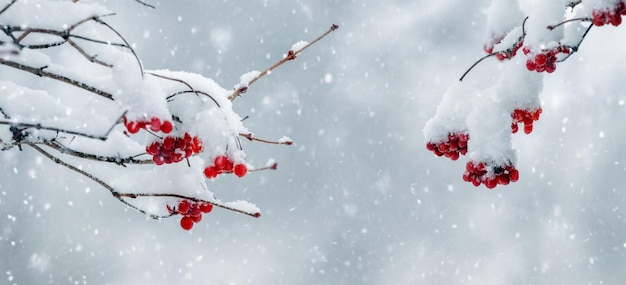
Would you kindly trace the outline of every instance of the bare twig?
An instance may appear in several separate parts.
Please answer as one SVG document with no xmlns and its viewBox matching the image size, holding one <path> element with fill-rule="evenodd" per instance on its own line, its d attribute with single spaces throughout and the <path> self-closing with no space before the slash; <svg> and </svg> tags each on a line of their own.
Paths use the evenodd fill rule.
<svg viewBox="0 0 626 285">
<path fill-rule="evenodd" d="M 134 0 L 137 2 L 147 7 L 154 9 L 156 9 L 156 7 L 152 5 L 146 3 L 140 0 Z"/>
<path fill-rule="evenodd" d="M 82 152 L 74 150 L 63 145 L 57 141 L 48 141 L 41 143 L 47 146 L 56 150 L 61 153 L 66 154 L 85 159 L 101 162 L 113 163 L 125 167 L 125 164 L 155 164 L 151 159 L 145 159 L 141 160 L 135 158 L 139 156 L 144 155 L 144 153 L 135 156 L 127 157 L 120 157 L 119 155 L 113 156 L 102 156 L 89 153 Z"/>
<path fill-rule="evenodd" d="M 193 93 L 197 95 L 199 94 L 208 97 L 219 107 L 221 107 L 221 105 L 215 100 L 213 96 L 205 92 L 196 90 L 185 90 L 187 91 L 182 91 L 174 93 L 166 97 L 167 102 L 168 101 L 171 101 L 173 97 L 174 97 L 181 94 Z"/>
<path fill-rule="evenodd" d="M 256 77 L 249 81 L 247 85 L 234 91 L 228 98 L 231 101 L 247 90 L 248 86 L 252 85 L 255 82 L 286 62 L 295 59 L 297 55 L 326 36 L 340 27 L 334 23 L 329 29 L 317 38 L 296 51 L 290 51 L 288 55 L 277 62 L 276 63 L 257 75 Z"/>
<path fill-rule="evenodd" d="M 41 77 L 46 77 L 54 79 L 74 86 L 85 90 L 101 96 L 105 98 L 110 100 L 114 100 L 112 94 L 106 92 L 84 83 L 55 73 L 45 71 L 47 66 L 37 68 L 25 65 L 12 61 L 6 60 L 0 57 L 0 64 L 5 65 L 31 73 Z"/>
<path fill-rule="evenodd" d="M 42 130 L 46 130 L 64 133 L 81 136 L 83 137 L 102 140 L 106 140 L 111 130 L 111 129 L 103 135 L 96 135 L 75 131 L 69 130 L 53 127 L 42 126 L 42 125 L 38 123 L 36 124 L 19 122 L 5 121 L 0 121 L 0 125 L 7 125 L 25 128 L 33 128 Z"/>
<path fill-rule="evenodd" d="M 103 21 L 99 18 L 94 18 L 94 21 L 103 25 L 107 27 L 116 34 L 117 34 L 120 39 L 126 44 L 135 58 L 139 67 L 142 78 L 143 78 L 144 74 L 143 67 L 139 58 L 134 50 L 131 46 L 121 34 L 115 29 L 107 23 Z"/>
<path fill-rule="evenodd" d="M 72 40 L 68 38 L 67 41 L 67 42 L 86 58 L 90 61 L 110 68 L 114 66 L 113 65 L 96 59 L 96 56 L 91 56 L 86 53 L 81 47 Z"/>
<path fill-rule="evenodd" d="M 174 78 L 156 73 L 152 72 L 146 72 L 146 74 L 147 74 L 164 79 L 174 81 L 183 84 L 189 88 L 189 90 L 187 91 L 183 91 L 175 93 L 166 97 L 166 100 L 169 100 L 175 96 L 181 94 L 189 93 L 193 93 L 197 95 L 197 96 L 202 95 L 209 97 L 218 107 L 222 106 L 209 94 L 205 92 L 199 91 L 193 88 L 190 84 L 183 80 L 182 79 Z"/>
<path fill-rule="evenodd" d="M 271 141 L 258 138 L 254 137 L 251 133 L 240 133 L 239 135 L 251 141 L 256 141 L 270 144 L 285 145 L 291 145 L 294 143 L 290 140 L 284 141 Z"/>
<path fill-rule="evenodd" d="M 16 2 L 17 2 L 17 0 L 13 0 L 4 7 L 0 10 L 0 16 L 3 13 L 9 8 Z"/>
<path fill-rule="evenodd" d="M 118 196 L 123 197 L 133 198 L 133 199 L 141 197 L 167 197 L 183 199 L 195 202 L 206 203 L 210 204 L 214 206 L 253 217 L 257 218 L 261 216 L 260 212 L 249 212 L 227 206 L 223 204 L 219 203 L 212 202 L 200 199 L 193 197 L 183 195 L 171 193 L 117 193 Z"/>
<path fill-rule="evenodd" d="M 589 21 L 593 21 L 593 19 L 588 17 L 584 17 L 580 18 L 573 18 L 565 20 L 557 24 L 548 26 L 547 27 L 548 30 L 552 30 L 560 26 L 570 22 L 578 21 L 585 22 Z"/>
</svg>

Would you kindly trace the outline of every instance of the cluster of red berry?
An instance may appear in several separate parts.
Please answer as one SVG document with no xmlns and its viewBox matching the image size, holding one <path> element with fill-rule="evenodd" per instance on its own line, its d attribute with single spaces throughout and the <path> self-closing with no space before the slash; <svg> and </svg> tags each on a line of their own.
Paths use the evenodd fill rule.
<svg viewBox="0 0 626 285">
<path fill-rule="evenodd" d="M 461 155 L 465 155 L 467 152 L 467 145 L 469 138 L 469 134 L 465 133 L 449 133 L 447 141 L 442 141 L 438 143 L 428 142 L 426 148 L 431 151 L 438 156 L 444 156 L 453 160 L 457 160 Z"/>
<path fill-rule="evenodd" d="M 510 59 L 516 56 L 518 50 L 522 47 L 523 43 L 522 41 L 518 41 L 512 48 L 504 51 L 499 52 L 496 54 L 496 58 L 500 61 L 502 61 L 506 59 Z"/>
<path fill-rule="evenodd" d="M 487 188 L 492 189 L 499 185 L 507 185 L 511 182 L 515 182 L 519 180 L 519 172 L 513 165 L 497 166 L 489 166 L 492 171 L 488 171 L 487 164 L 483 162 L 477 163 L 470 161 L 466 164 L 466 170 L 463 175 L 464 181 L 471 182 L 474 186 L 478 186 L 484 184 Z"/>
<path fill-rule="evenodd" d="M 533 129 L 533 123 L 539 119 L 542 110 L 539 106 L 539 108 L 535 110 L 525 110 L 515 109 L 513 114 L 511 115 L 513 120 L 511 125 L 512 133 L 517 133 L 519 127 L 518 126 L 519 123 L 523 123 L 524 125 L 523 129 L 525 134 L 530 134 Z"/>
<path fill-rule="evenodd" d="M 236 176 L 241 177 L 245 176 L 248 170 L 246 165 L 242 163 L 236 164 L 226 156 L 221 155 L 214 158 L 214 165 L 208 166 L 204 169 L 204 173 L 207 178 L 212 179 L 223 173 L 234 173 Z"/>
<path fill-rule="evenodd" d="M 594 25 L 601 26 L 610 24 L 614 26 L 619 26 L 622 22 L 621 16 L 626 15 L 626 1 L 620 1 L 612 9 L 598 10 L 594 10 L 592 13 L 593 18 L 592 20 Z"/>
<path fill-rule="evenodd" d="M 181 200 L 176 207 L 172 208 L 168 205 L 166 206 L 169 213 L 172 214 L 178 214 L 182 215 L 180 223 L 181 228 L 185 230 L 190 230 L 194 225 L 202 220 L 202 214 L 210 213 L 213 209 L 213 205 L 208 203 L 193 203 L 187 200 Z"/>
<path fill-rule="evenodd" d="M 532 57 L 527 60 L 526 65 L 527 69 L 530 71 L 553 73 L 556 69 L 557 55 L 560 53 L 569 54 L 573 51 L 570 47 L 564 46 L 559 46 L 552 49 L 540 52 L 536 54 Z M 524 47 L 523 52 L 527 55 L 531 52 L 529 47 Z"/>
<path fill-rule="evenodd" d="M 202 143 L 197 136 L 192 137 L 187 132 L 181 137 L 166 136 L 161 142 L 157 141 L 153 142 L 146 147 L 146 153 L 153 156 L 153 162 L 157 165 L 177 163 L 191 156 L 191 155 L 200 153 L 203 149 Z"/>
<path fill-rule="evenodd" d="M 156 132 L 160 131 L 164 133 L 169 133 L 173 130 L 173 126 L 172 122 L 167 120 L 163 121 L 156 117 L 151 118 L 149 121 L 134 121 L 128 120 L 124 115 L 123 120 L 124 125 L 129 133 L 132 134 L 138 133 L 140 129 L 148 129 L 148 128 L 152 131 Z"/>
</svg>

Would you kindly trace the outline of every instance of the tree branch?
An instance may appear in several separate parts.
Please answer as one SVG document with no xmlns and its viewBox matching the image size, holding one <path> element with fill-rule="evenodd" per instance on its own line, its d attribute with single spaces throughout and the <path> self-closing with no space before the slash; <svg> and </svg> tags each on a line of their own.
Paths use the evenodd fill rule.
<svg viewBox="0 0 626 285">
<path fill-rule="evenodd" d="M 110 100 L 114 100 L 112 94 L 106 92 L 86 84 L 70 78 L 54 73 L 45 71 L 47 66 L 37 68 L 25 65 L 12 61 L 6 60 L 0 57 L 0 64 L 8 66 L 28 72 L 29 72 L 38 76 L 51 78 L 74 86 L 85 90 L 101 96 L 105 98 Z"/>
<path fill-rule="evenodd" d="M 242 93 L 246 91 L 249 86 L 272 71 L 286 62 L 295 59 L 297 55 L 326 36 L 340 27 L 334 23 L 329 29 L 317 38 L 296 51 L 289 51 L 288 55 L 277 62 L 259 74 L 254 78 L 245 86 L 234 91 L 228 98 L 228 99 L 232 101 Z"/>
</svg>

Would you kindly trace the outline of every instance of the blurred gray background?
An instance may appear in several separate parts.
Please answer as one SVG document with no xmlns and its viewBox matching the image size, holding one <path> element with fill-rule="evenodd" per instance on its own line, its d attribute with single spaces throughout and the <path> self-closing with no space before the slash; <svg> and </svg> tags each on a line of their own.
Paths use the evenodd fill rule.
<svg viewBox="0 0 626 285">
<path fill-rule="evenodd" d="M 0 153 L 0 284 L 622 284 L 626 279 L 626 231 L 624 181 L 626 157 L 621 149 L 625 142 L 626 58 L 626 27 L 593 29 L 578 53 L 547 77 L 542 95 L 544 113 L 531 135 L 516 134 L 513 141 L 519 157 L 520 182 L 490 190 L 461 181 L 466 159 L 455 162 L 436 157 L 426 150 L 421 128 L 433 114 L 447 86 L 454 81 L 481 55 L 487 1 L 341 1 L 337 0 L 317 1 L 146 1 L 158 7 L 154 11 L 133 1 L 101 1 L 118 15 L 107 20 L 131 42 L 147 69 L 186 70 L 212 78 L 230 89 L 244 72 L 264 69 L 282 57 L 297 40 L 312 40 L 336 22 L 340 29 L 254 85 L 235 104 L 235 110 L 247 118 L 246 126 L 259 137 L 278 138 L 285 135 L 295 140 L 293 146 L 276 146 L 245 142 L 244 147 L 250 163 L 260 165 L 273 157 L 279 164 L 278 171 L 251 173 L 243 179 L 224 177 L 208 185 L 223 200 L 245 199 L 262 208 L 263 216 L 257 219 L 217 209 L 190 232 L 180 230 L 177 219 L 149 220 L 118 202 L 105 190 L 27 150 Z M 500 68 L 496 60 L 488 60 L 473 71 L 465 81 L 480 88 L 497 80 Z"/>
</svg>

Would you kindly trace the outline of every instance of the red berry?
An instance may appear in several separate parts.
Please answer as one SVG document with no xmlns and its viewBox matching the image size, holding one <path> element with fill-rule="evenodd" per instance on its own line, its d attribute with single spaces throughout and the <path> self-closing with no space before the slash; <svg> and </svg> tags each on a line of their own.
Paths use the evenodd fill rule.
<svg viewBox="0 0 626 285">
<path fill-rule="evenodd" d="M 547 56 L 545 54 L 541 53 L 535 56 L 535 60 L 534 61 L 537 67 L 538 66 L 543 66 L 545 65 L 547 60 Z"/>
<path fill-rule="evenodd" d="M 132 121 L 130 121 L 125 124 L 125 125 L 129 133 L 134 134 L 140 131 L 140 127 L 139 123 Z"/>
<path fill-rule="evenodd" d="M 248 170 L 245 164 L 236 164 L 234 168 L 234 172 L 236 176 L 241 177 L 245 176 Z M 454 152 L 457 154 L 457 159 L 458 157 L 458 153 Z"/>
<path fill-rule="evenodd" d="M 173 137 L 169 136 L 168 136 L 164 138 L 163 143 L 163 149 L 170 150 L 174 150 L 175 146 L 175 140 Z"/>
<path fill-rule="evenodd" d="M 155 132 L 159 131 L 161 127 L 161 120 L 159 118 L 155 117 L 151 119 L 150 124 L 150 130 L 151 130 Z"/>
<path fill-rule="evenodd" d="M 536 63 L 531 60 L 527 60 L 526 64 L 526 68 L 530 71 L 534 71 L 536 68 Z"/>
<path fill-rule="evenodd" d="M 160 153 L 160 143 L 158 142 L 153 142 L 147 147 L 146 148 L 146 153 L 152 155 L 156 155 Z"/>
<path fill-rule="evenodd" d="M 517 169 L 513 169 L 509 171 L 509 178 L 511 182 L 517 182 L 519 179 L 519 171 Z"/>
<path fill-rule="evenodd" d="M 206 167 L 204 170 L 204 174 L 207 178 L 212 179 L 216 177 L 219 173 L 219 172 L 215 167 L 211 166 L 210 167 Z"/>
<path fill-rule="evenodd" d="M 496 187 L 497 185 L 497 180 L 494 178 L 489 178 L 485 180 L 484 183 L 487 188 L 492 189 Z"/>
<path fill-rule="evenodd" d="M 532 133 L 533 129 L 533 124 L 528 124 L 524 125 L 524 133 L 526 134 L 528 134 Z"/>
<path fill-rule="evenodd" d="M 178 205 L 178 209 L 179 213 L 183 214 L 187 214 L 191 206 L 191 203 L 187 200 L 181 200 Z"/>
<path fill-rule="evenodd" d="M 173 126 L 171 122 L 166 120 L 166 121 L 163 122 L 160 129 L 163 133 L 169 133 L 173 130 Z"/>
<path fill-rule="evenodd" d="M 181 218 L 180 223 L 181 228 L 185 230 L 191 230 L 194 224 L 193 218 L 192 218 L 189 216 L 185 216 Z"/>
<path fill-rule="evenodd" d="M 154 155 L 153 158 L 153 162 L 157 165 L 161 165 L 165 163 L 165 159 L 162 155 L 158 154 L 159 155 Z"/>
<path fill-rule="evenodd" d="M 199 216 L 193 216 L 191 217 L 194 223 L 199 223 L 202 219 L 202 215 L 197 215 Z"/>
<path fill-rule="evenodd" d="M 232 170 L 232 163 L 227 157 L 222 155 L 223 156 L 217 156 L 214 161 L 214 163 L 215 167 L 219 170 L 223 170 L 228 171 Z"/>
<path fill-rule="evenodd" d="M 209 203 L 204 203 L 199 206 L 201 207 L 199 207 L 202 213 L 210 213 L 212 211 L 213 207 L 213 205 Z"/>
<path fill-rule="evenodd" d="M 190 211 L 189 210 L 189 215 L 193 217 L 201 216 L 202 214 L 202 212 L 197 204 L 193 204 L 195 205 L 192 205 Z"/>
</svg>

